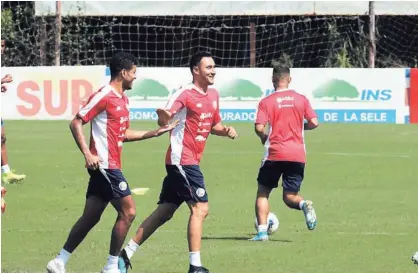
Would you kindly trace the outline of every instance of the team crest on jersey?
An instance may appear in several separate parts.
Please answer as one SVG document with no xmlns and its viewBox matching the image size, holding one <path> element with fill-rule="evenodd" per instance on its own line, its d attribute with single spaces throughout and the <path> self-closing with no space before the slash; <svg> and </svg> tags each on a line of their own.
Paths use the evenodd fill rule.
<svg viewBox="0 0 418 273">
<path fill-rule="evenodd" d="M 201 188 L 198 188 L 196 191 L 197 196 L 199 197 L 203 197 L 205 194 L 205 189 Z"/>
<path fill-rule="evenodd" d="M 119 184 L 119 186 L 120 190 L 125 191 L 127 188 L 127 183 L 125 181 L 121 181 Z"/>
<path fill-rule="evenodd" d="M 215 110 L 217 109 L 217 102 L 215 101 L 213 101 L 212 104 Z"/>
</svg>

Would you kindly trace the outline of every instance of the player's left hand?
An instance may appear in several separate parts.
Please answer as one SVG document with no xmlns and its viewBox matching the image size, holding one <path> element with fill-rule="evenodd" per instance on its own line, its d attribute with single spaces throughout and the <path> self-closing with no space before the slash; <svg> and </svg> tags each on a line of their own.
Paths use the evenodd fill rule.
<svg viewBox="0 0 418 273">
<path fill-rule="evenodd" d="M 176 120 L 170 124 L 163 126 L 162 126 L 158 129 L 157 130 L 157 135 L 159 136 L 174 129 L 179 123 L 179 120 Z"/>
<path fill-rule="evenodd" d="M 13 79 L 11 75 L 9 74 L 5 75 L 1 80 L 1 83 L 9 83 L 13 81 Z"/>
<path fill-rule="evenodd" d="M 5 85 L 1 85 L 1 91 L 2 93 L 7 91 L 7 86 Z"/>
<path fill-rule="evenodd" d="M 227 136 L 231 139 L 234 139 L 238 137 L 238 135 L 236 131 L 233 127 L 226 127 Z"/>
</svg>

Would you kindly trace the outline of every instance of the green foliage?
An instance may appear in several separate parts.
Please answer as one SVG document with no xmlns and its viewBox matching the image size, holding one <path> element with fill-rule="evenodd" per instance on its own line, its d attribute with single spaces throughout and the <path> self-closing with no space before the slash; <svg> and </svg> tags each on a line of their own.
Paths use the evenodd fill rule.
<svg viewBox="0 0 418 273">
<path fill-rule="evenodd" d="M 285 52 L 281 54 L 280 58 L 271 62 L 271 66 L 274 67 L 278 65 L 280 66 L 292 68 L 293 66 L 293 60 L 291 56 L 292 55 L 286 54 Z"/>
<path fill-rule="evenodd" d="M 12 11 L 9 9 L 5 9 L 1 11 L 1 39 L 9 40 L 13 40 L 15 37 L 14 24 L 13 20 Z"/>
<path fill-rule="evenodd" d="M 244 98 L 257 98 L 261 97 L 263 93 L 260 87 L 252 82 L 248 80 L 240 79 L 236 79 L 238 80 L 233 80 L 233 81 L 226 84 L 220 88 L 220 96 L 225 98 L 226 97 L 233 97 L 239 99 L 237 100 L 241 100 Z"/>
<path fill-rule="evenodd" d="M 335 101 L 337 101 L 339 97 L 340 98 L 349 98 L 353 99 L 358 97 L 359 93 L 355 86 L 354 86 L 347 82 L 343 80 L 334 79 L 332 80 L 327 82 L 318 87 L 317 89 L 313 91 L 313 96 L 316 98 L 331 98 Z"/>
<path fill-rule="evenodd" d="M 150 97 L 160 97 L 165 98 L 169 95 L 169 91 L 166 86 L 165 86 L 159 82 L 152 79 L 142 79 L 134 84 L 133 89 L 127 93 L 129 97 L 138 97 L 136 96 L 142 97 L 146 100 Z"/>
</svg>

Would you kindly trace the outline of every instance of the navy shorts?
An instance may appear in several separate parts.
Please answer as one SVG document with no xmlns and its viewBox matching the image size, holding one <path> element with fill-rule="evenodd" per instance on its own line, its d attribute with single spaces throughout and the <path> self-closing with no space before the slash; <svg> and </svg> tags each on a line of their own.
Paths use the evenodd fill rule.
<svg viewBox="0 0 418 273">
<path fill-rule="evenodd" d="M 199 166 L 197 165 L 166 165 L 167 176 L 164 179 L 160 195 L 158 204 L 167 203 L 172 203 L 180 206 L 184 202 L 208 202 L 208 197 L 204 182 L 204 178 Z"/>
<path fill-rule="evenodd" d="M 89 184 L 87 189 L 86 198 L 92 196 L 96 196 L 108 202 L 112 200 L 122 198 L 131 195 L 131 191 L 127 182 L 120 169 L 99 169 L 95 170 L 87 169 L 90 176 Z"/>
<path fill-rule="evenodd" d="M 301 185 L 304 177 L 304 173 L 305 163 L 285 161 L 273 161 L 265 160 L 260 168 L 257 180 L 259 184 L 269 188 L 277 188 L 280 179 L 282 176 L 282 186 L 285 191 L 298 192 L 300 191 Z"/>
</svg>

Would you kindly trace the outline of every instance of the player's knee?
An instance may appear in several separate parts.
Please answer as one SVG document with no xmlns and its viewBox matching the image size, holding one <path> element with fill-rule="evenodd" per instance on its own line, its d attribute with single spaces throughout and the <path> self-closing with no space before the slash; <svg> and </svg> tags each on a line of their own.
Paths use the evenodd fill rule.
<svg viewBox="0 0 418 273">
<path fill-rule="evenodd" d="M 1 134 L 1 143 L 3 146 L 6 142 L 6 138 L 5 134 Z"/>
<path fill-rule="evenodd" d="M 283 192 L 283 202 L 290 208 L 297 209 L 298 207 L 298 199 L 300 198 L 297 192 Z"/>
<path fill-rule="evenodd" d="M 136 211 L 135 207 L 131 208 L 130 208 L 120 213 L 120 217 L 124 219 L 125 221 L 130 222 L 132 223 L 136 217 Z"/>
<path fill-rule="evenodd" d="M 194 206 L 191 211 L 193 216 L 204 219 L 208 216 L 209 212 L 209 206 L 207 204 L 203 204 L 205 205 Z"/>
<path fill-rule="evenodd" d="M 101 215 L 89 215 L 83 214 L 80 219 L 84 226 L 91 228 L 95 226 L 100 220 L 101 219 Z"/>
<path fill-rule="evenodd" d="M 160 215 L 160 220 L 162 224 L 169 221 L 173 218 L 174 212 L 168 211 L 164 213 L 165 214 Z"/>
</svg>

